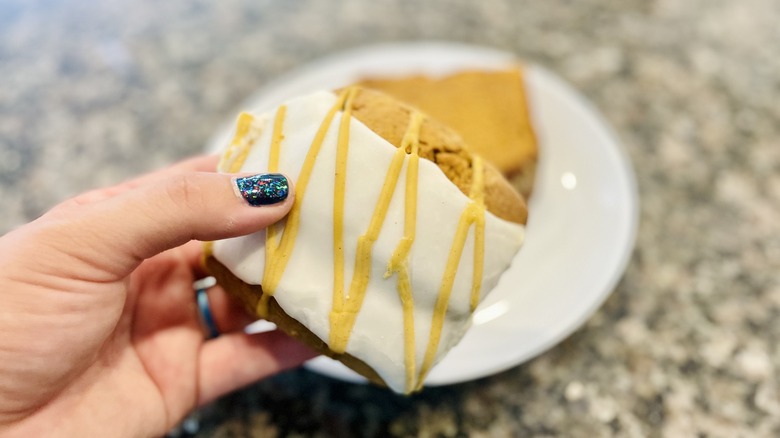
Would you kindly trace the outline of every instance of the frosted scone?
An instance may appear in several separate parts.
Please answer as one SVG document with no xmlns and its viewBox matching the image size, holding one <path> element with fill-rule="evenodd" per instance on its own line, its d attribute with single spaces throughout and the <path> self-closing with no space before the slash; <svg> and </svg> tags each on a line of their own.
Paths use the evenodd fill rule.
<svg viewBox="0 0 780 438">
<path fill-rule="evenodd" d="M 228 291 L 238 296 L 252 312 L 277 324 L 282 329 L 375 382 L 405 394 L 420 388 L 428 372 L 461 338 L 469 326 L 474 309 L 496 283 L 522 244 L 527 211 L 523 200 L 496 169 L 468 151 L 459 136 L 437 122 L 383 94 L 354 87 L 336 93 L 325 91 L 294 99 L 267 114 L 241 114 L 234 138 L 224 153 L 218 170 L 225 172 L 284 172 L 295 184 L 295 201 L 286 219 L 258 234 L 206 244 L 206 267 Z"/>
<path fill-rule="evenodd" d="M 442 77 L 429 77 L 420 75 L 382 78 L 365 78 L 359 85 L 382 91 L 425 112 L 458 132 L 470 148 L 501 171 L 526 198 L 531 194 L 538 154 L 536 137 L 531 123 L 525 87 L 523 71 L 519 66 L 497 71 L 465 71 Z"/>
</svg>

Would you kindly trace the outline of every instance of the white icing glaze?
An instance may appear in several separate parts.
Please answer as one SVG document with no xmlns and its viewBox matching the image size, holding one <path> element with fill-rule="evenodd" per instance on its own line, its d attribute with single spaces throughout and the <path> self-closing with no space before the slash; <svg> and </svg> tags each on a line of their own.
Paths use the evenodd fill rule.
<svg viewBox="0 0 780 438">
<path fill-rule="evenodd" d="M 300 226 L 292 255 L 274 295 L 281 308 L 327 343 L 329 337 L 329 314 L 332 304 L 333 266 L 333 212 L 336 139 L 341 116 L 340 111 L 333 120 L 313 169 L 302 203 Z M 372 270 L 364 301 L 345 351 L 372 367 L 395 392 L 404 392 L 405 381 L 403 317 L 395 277 L 383 278 L 389 260 L 404 231 L 404 186 L 407 159 L 392 198 L 383 227 L 372 251 Z M 414 321 L 416 370 L 420 369 L 430 333 L 433 310 L 460 215 L 470 201 L 434 163 L 424 159 L 419 161 L 417 224 L 416 237 L 408 258 L 414 302 Z M 344 226 L 345 281 L 347 289 L 352 277 L 358 237 L 366 231 L 389 165 L 397 149 L 352 117 L 346 182 Z M 295 181 L 315 133 L 330 108 L 338 98 L 330 92 L 318 93 L 288 101 L 278 170 Z M 521 245 L 524 237 L 524 227 L 501 219 L 487 212 L 485 216 L 485 252 L 482 285 L 482 299 L 493 288 Z M 461 339 L 472 320 L 469 301 L 473 269 L 473 226 L 461 256 L 436 358 L 436 362 Z M 265 232 L 214 242 L 213 255 L 243 282 L 259 285 L 263 276 Z M 267 170 L 273 118 L 272 114 L 257 115 L 257 122 L 266 126 L 249 153 L 241 172 L 259 173 Z"/>
</svg>

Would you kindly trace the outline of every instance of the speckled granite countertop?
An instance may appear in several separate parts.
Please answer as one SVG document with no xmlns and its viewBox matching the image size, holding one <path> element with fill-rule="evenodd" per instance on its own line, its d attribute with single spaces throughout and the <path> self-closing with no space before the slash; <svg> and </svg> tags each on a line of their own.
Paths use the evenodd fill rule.
<svg viewBox="0 0 780 438">
<path fill-rule="evenodd" d="M 630 0 L 618 2 L 604 0 L 532 2 L 498 1 L 247 2 L 129 1 L 98 2 L 5 0 L 0 11 L 0 233 L 33 218 L 58 201 L 89 188 L 118 181 L 200 151 L 209 136 L 246 95 L 276 76 L 322 55 L 368 43 L 421 39 L 453 40 L 497 47 L 545 65 L 563 76 L 593 101 L 614 127 L 635 164 L 642 203 L 638 244 L 626 273 L 609 300 L 579 331 L 555 348 L 528 363 L 484 380 L 429 390 L 407 399 L 374 388 L 344 384 L 303 371 L 287 373 L 225 398 L 200 412 L 201 436 L 575 436 L 780 436 L 780 107 L 780 3 L 770 0 Z M 59 192 L 33 193 L 24 189 L 31 183 L 57 184 Z"/>
</svg>

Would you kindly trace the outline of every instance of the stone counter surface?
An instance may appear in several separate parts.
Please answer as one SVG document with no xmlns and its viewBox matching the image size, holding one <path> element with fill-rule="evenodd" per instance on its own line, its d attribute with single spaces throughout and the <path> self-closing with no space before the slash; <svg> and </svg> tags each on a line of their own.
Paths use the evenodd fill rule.
<svg viewBox="0 0 780 438">
<path fill-rule="evenodd" d="M 301 370 L 283 374 L 226 397 L 200 411 L 200 436 L 672 436 L 780 436 L 780 101 L 780 3 L 770 0 L 484 1 L 220 1 L 112 1 L 98 2 L 5 0 L 0 9 L 0 233 L 36 217 L 61 200 L 88 189 L 117 182 L 201 151 L 209 136 L 249 93 L 273 78 L 323 55 L 370 43 L 429 39 L 465 42 L 505 49 L 554 70 L 587 96 L 613 126 L 635 166 L 642 203 L 637 245 L 625 275 L 606 304 L 579 330 L 555 348 L 522 365 L 480 381 L 427 390 L 408 399 L 376 388 L 342 383 Z"/>
</svg>

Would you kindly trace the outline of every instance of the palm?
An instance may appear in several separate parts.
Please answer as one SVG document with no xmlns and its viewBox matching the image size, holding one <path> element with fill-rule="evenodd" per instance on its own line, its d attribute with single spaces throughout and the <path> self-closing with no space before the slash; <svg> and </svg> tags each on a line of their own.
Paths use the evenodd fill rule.
<svg viewBox="0 0 780 438">
<path fill-rule="evenodd" d="M 204 341 L 197 317 L 192 286 L 194 273 L 179 249 L 174 249 L 144 262 L 131 276 L 128 286 L 128 305 L 121 319 L 131 319 L 131 323 L 118 325 L 117 342 L 138 359 L 123 377 L 128 381 L 136 380 L 148 390 L 143 392 L 136 392 L 140 403 L 157 406 L 156 413 L 163 416 L 163 423 L 167 428 L 197 405 L 199 398 L 198 375 L 199 354 Z M 143 369 L 136 369 L 139 362 Z"/>
<path fill-rule="evenodd" d="M 102 283 L 87 282 L 83 286 L 84 295 L 62 288 L 28 284 L 19 286 L 53 298 L 49 300 L 52 304 L 43 310 L 40 320 L 44 321 L 49 335 L 40 341 L 43 345 L 28 344 L 31 353 L 55 348 L 62 352 L 58 361 L 40 369 L 32 376 L 18 376 L 17 382 L 24 383 L 17 391 L 24 396 L 17 410 L 25 412 L 38 410 L 41 415 L 70 418 L 86 413 L 94 420 L 99 418 L 107 398 L 144 409 L 138 418 L 124 418 L 119 422 L 140 420 L 152 430 L 165 430 L 198 404 L 198 374 L 199 354 L 204 342 L 198 323 L 192 297 L 193 269 L 186 261 L 181 247 L 161 254 L 143 262 L 129 278 L 114 282 Z M 77 306 L 79 321 L 71 321 L 61 317 Z M 71 276 L 79 278 L 98 278 L 100 273 L 78 272 Z M 112 412 L 106 412 L 105 421 L 120 427 Z M 46 272 L 29 273 L 28 278 L 46 278 Z M 104 299 L 124 296 L 124 300 Z M 47 361 L 46 357 L 38 357 L 39 362 Z M 84 300 L 85 295 L 96 299 Z"/>
</svg>

